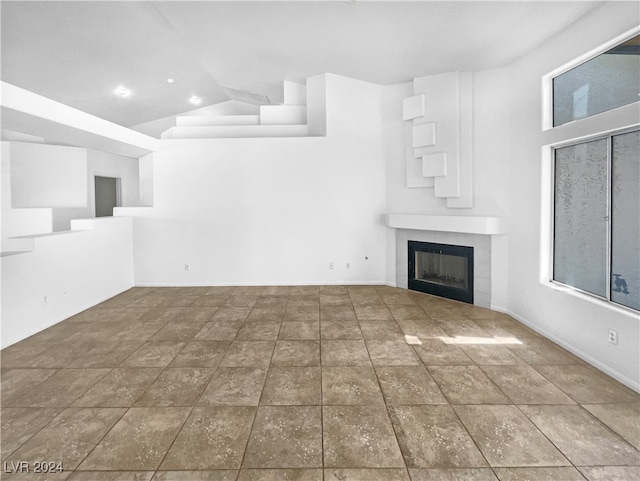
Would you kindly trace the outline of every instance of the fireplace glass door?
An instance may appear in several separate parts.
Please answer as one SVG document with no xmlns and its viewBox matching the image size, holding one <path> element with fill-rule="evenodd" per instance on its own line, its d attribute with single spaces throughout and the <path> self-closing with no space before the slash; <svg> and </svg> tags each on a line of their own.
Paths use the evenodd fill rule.
<svg viewBox="0 0 640 481">
<path fill-rule="evenodd" d="M 415 290 L 466 302 L 473 303 L 473 248 L 471 247 L 409 241 L 409 288 Z"/>
</svg>

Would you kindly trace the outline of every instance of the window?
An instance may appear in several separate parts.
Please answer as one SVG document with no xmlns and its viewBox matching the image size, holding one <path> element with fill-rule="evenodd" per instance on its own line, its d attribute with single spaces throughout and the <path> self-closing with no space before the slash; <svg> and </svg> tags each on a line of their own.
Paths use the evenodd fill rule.
<svg viewBox="0 0 640 481">
<path fill-rule="evenodd" d="M 612 137 L 611 230 L 611 300 L 625 306 L 640 310 L 640 130 Z"/>
<path fill-rule="evenodd" d="M 555 149 L 555 168 L 554 271 L 554 280 L 606 298 L 607 228 L 607 139 L 601 139 Z"/>
<path fill-rule="evenodd" d="M 640 129 L 560 147 L 554 149 L 554 233 L 553 280 L 631 308 L 640 310 Z"/>
<path fill-rule="evenodd" d="M 552 206 L 551 213 L 551 271 L 546 278 L 598 298 L 640 311 L 640 134 L 637 111 L 621 123 L 619 114 L 606 114 L 610 110 L 630 104 L 638 104 L 640 89 L 640 36 L 636 29 L 634 37 L 628 36 L 616 45 L 584 62 L 547 76 L 547 81 L 554 87 L 550 98 L 553 126 L 547 133 L 551 147 L 550 170 Z M 600 113 L 597 121 L 582 121 L 582 119 Z M 570 122 L 575 126 L 569 129 L 556 127 Z"/>
<path fill-rule="evenodd" d="M 572 121 L 636 102 L 640 91 L 640 36 L 636 36 L 623 43 L 553 78 L 553 125 L 558 126 Z M 610 87 L 615 84 L 615 88 Z"/>
</svg>

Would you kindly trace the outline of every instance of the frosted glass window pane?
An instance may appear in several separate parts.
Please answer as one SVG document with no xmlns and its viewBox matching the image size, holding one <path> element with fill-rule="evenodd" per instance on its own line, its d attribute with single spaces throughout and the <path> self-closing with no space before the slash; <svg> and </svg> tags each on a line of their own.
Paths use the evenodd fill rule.
<svg viewBox="0 0 640 481">
<path fill-rule="evenodd" d="M 566 284 L 606 298 L 607 234 L 607 139 L 602 139 L 555 150 L 555 194 L 554 255 L 554 279 Z"/>
<path fill-rule="evenodd" d="M 640 35 L 564 73 L 553 79 L 553 125 L 558 126 L 574 120 L 589 116 L 636 102 L 640 99 Z"/>
<path fill-rule="evenodd" d="M 629 307 L 640 310 L 640 132 L 637 131 L 615 136 L 612 139 L 612 259 L 611 300 Z"/>
</svg>

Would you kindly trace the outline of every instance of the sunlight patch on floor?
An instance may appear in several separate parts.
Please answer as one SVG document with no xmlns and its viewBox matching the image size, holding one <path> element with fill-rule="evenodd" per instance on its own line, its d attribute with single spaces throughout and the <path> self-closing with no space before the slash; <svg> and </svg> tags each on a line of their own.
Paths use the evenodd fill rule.
<svg viewBox="0 0 640 481">
<path fill-rule="evenodd" d="M 516 344 L 521 344 L 523 343 L 516 338 L 512 337 L 498 337 L 498 336 L 489 338 L 485 337 L 458 336 L 450 337 L 441 337 L 438 338 L 443 342 L 447 344 L 479 345 L 493 345 Z"/>
<path fill-rule="evenodd" d="M 418 337 L 413 335 L 405 335 L 405 340 L 407 344 L 412 345 L 422 345 L 422 343 Z"/>
</svg>

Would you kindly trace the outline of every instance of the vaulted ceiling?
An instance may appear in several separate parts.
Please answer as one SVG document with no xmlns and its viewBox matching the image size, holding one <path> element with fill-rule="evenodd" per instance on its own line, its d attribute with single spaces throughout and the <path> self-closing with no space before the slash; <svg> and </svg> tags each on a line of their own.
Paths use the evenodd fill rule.
<svg viewBox="0 0 640 481">
<path fill-rule="evenodd" d="M 454 1 L 382 2 L 357 0 L 340 2 L 318 1 L 282 2 L 207 1 L 115 2 L 85 1 L 1 2 L 2 80 L 119 124 L 131 126 L 193 109 L 187 101 L 193 95 L 203 98 L 200 107 L 227 100 L 221 85 L 267 95 L 272 103 L 282 102 L 282 80 L 302 81 L 312 75 L 329 72 L 386 85 L 408 81 L 415 77 L 457 70 L 482 70 L 508 65 L 604 2 L 556 1 Z M 121 84 L 133 91 L 127 99 L 115 96 L 113 92 Z"/>
</svg>

